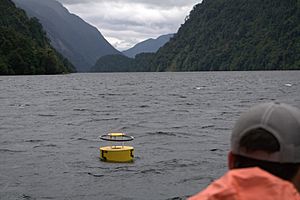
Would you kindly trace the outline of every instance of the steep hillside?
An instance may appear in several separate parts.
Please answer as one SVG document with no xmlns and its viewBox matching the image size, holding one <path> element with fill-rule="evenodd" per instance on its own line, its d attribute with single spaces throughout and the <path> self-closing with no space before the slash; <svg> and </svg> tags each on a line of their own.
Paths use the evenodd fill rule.
<svg viewBox="0 0 300 200">
<path fill-rule="evenodd" d="M 267 70 L 290 69 L 300 69 L 300 1 L 298 0 L 224 0 L 205 0 L 194 7 L 185 23 L 181 26 L 177 34 L 163 47 L 156 54 L 154 60 L 156 67 L 156 71 L 188 71 L 211 70 Z"/>
<path fill-rule="evenodd" d="M 119 52 L 110 45 L 96 28 L 90 25 L 77 16 L 69 13 L 67 9 L 63 7 L 60 3 L 54 0 L 13 0 L 18 6 L 26 10 L 27 13 L 31 16 L 37 17 L 43 25 L 51 41 L 51 43 L 56 49 L 70 60 L 74 64 L 78 71 L 83 72 L 89 71 L 89 70 L 101 56 L 112 54 L 119 54 Z"/>
<path fill-rule="evenodd" d="M 171 36 L 172 38 L 174 34 L 166 34 L 168 35 L 163 35 L 155 39 L 148 39 L 137 44 L 133 47 L 129 49 L 122 52 L 125 56 L 133 58 L 138 54 L 143 53 L 154 53 L 161 47 L 170 40 Z"/>
<path fill-rule="evenodd" d="M 15 7 L 15 4 L 10 0 L 1 0 L 0 3 L 0 75 L 13 75 L 36 74 L 55 74 L 72 72 L 74 69 L 71 63 L 70 63 L 52 48 L 46 35 L 37 19 L 33 18 L 29 19 L 24 11 Z"/>
</svg>

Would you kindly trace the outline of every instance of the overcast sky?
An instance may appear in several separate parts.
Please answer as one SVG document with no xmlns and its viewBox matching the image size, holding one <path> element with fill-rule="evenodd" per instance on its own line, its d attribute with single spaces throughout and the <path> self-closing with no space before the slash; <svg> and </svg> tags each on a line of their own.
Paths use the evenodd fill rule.
<svg viewBox="0 0 300 200">
<path fill-rule="evenodd" d="M 76 14 L 89 23 L 98 28 L 103 35 L 113 46 L 119 50 L 124 50 L 133 46 L 137 43 L 149 38 L 155 38 L 164 34 L 175 33 L 183 22 L 185 18 L 189 13 L 193 6 L 202 1 L 200 0 L 57 0 L 60 2 L 72 13 Z"/>
</svg>

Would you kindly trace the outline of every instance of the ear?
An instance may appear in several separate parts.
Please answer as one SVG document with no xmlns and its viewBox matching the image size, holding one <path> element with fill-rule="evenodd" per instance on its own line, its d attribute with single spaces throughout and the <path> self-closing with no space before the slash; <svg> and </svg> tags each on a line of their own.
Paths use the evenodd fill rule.
<svg viewBox="0 0 300 200">
<path fill-rule="evenodd" d="M 231 151 L 228 153 L 228 168 L 230 169 L 234 169 L 235 158 Z"/>
<path fill-rule="evenodd" d="M 293 183 L 299 192 L 300 192 L 300 169 L 299 167 L 297 174 L 296 175 L 292 180 Z"/>
</svg>

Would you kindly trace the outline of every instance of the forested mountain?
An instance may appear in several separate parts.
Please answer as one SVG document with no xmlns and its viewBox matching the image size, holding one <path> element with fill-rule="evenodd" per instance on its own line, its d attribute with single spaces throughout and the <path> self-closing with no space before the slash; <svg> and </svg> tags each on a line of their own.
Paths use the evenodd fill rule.
<svg viewBox="0 0 300 200">
<path fill-rule="evenodd" d="M 127 57 L 123 55 L 109 55 L 101 57 L 93 67 L 92 66 L 91 72 L 142 72 L 155 71 L 155 68 L 151 68 L 149 67 L 154 66 L 152 63 L 154 53 L 143 53 L 136 55 L 135 59 Z"/>
<path fill-rule="evenodd" d="M 159 36 L 158 38 L 154 39 L 151 38 L 141 42 L 137 44 L 133 47 L 129 49 L 122 52 L 125 56 L 132 58 L 134 58 L 137 54 L 144 53 L 154 53 L 161 47 L 170 40 L 171 36 L 172 38 L 174 34 L 167 34 L 165 35 Z"/>
<path fill-rule="evenodd" d="M 101 56 L 112 54 L 121 54 L 115 48 L 110 45 L 96 28 L 90 25 L 77 16 L 71 13 L 58 2 L 54 0 L 13 0 L 17 5 L 25 10 L 31 16 L 37 17 L 39 19 L 47 33 L 51 41 L 51 43 L 59 52 L 65 56 L 74 64 L 78 71 L 83 72 L 89 71 L 89 70 Z"/>
<path fill-rule="evenodd" d="M 72 72 L 74 69 L 72 65 L 68 60 L 64 58 L 52 48 L 46 34 L 43 30 L 41 25 L 36 18 L 29 19 L 23 10 L 16 8 L 15 4 L 10 0 L 0 0 L 0 75 L 12 75 L 35 74 L 55 74 Z"/>
<path fill-rule="evenodd" d="M 174 38 L 155 54 L 156 71 L 188 71 L 211 70 L 267 70 L 290 69 L 300 69 L 300 0 L 205 0 L 194 7 L 185 23 L 181 26 L 178 32 Z"/>
<path fill-rule="evenodd" d="M 196 5 L 190 13 L 185 22 L 179 29 L 177 33 L 162 47 L 156 53 L 149 56 L 138 68 L 141 71 L 199 71 L 222 70 L 281 70 L 300 69 L 300 0 L 203 0 L 202 3 Z M 131 68 L 136 69 L 136 63 Z"/>
<path fill-rule="evenodd" d="M 100 58 L 92 69 L 91 71 L 94 72 L 112 72 L 110 71 L 117 72 L 127 72 L 132 71 L 134 64 L 134 60 L 133 58 L 129 58 L 123 55 L 108 55 Z"/>
</svg>

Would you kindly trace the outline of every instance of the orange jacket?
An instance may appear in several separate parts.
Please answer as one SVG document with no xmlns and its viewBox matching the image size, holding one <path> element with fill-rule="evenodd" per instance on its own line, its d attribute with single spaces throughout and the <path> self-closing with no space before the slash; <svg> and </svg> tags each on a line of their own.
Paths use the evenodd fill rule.
<svg viewBox="0 0 300 200">
<path fill-rule="evenodd" d="M 283 180 L 259 168 L 255 167 L 256 168 L 251 168 L 237 169 L 231 170 L 226 174 L 222 177 L 214 182 L 201 192 L 188 199 L 191 200 L 300 200 L 300 195 L 292 183 Z"/>
</svg>

